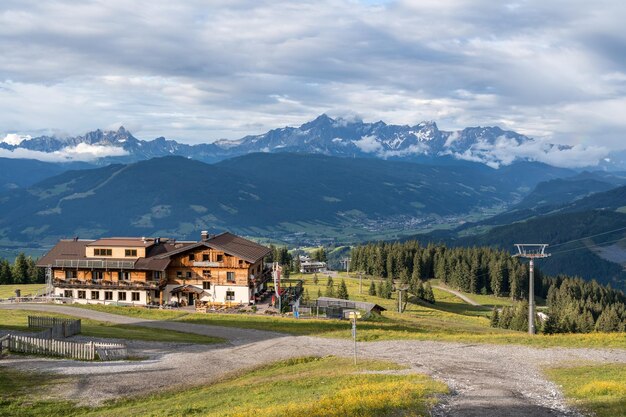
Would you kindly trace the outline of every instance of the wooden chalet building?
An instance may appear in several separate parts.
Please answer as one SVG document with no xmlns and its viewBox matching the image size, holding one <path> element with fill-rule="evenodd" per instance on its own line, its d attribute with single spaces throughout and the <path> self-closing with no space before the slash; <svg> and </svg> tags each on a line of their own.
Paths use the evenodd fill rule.
<svg viewBox="0 0 626 417">
<path fill-rule="evenodd" d="M 215 303 L 249 304 L 254 302 L 255 296 L 266 289 L 267 282 L 271 277 L 271 271 L 265 268 L 263 260 L 270 253 L 270 249 L 251 241 L 227 232 L 214 236 L 210 236 L 204 231 L 199 242 L 178 241 L 162 238 L 104 238 L 97 240 L 62 240 L 37 262 L 37 266 L 46 269 L 52 274 L 54 293 L 78 303 L 107 303 L 114 302 L 141 305 L 153 305 L 177 302 L 183 305 L 193 305 L 197 300 Z"/>
</svg>

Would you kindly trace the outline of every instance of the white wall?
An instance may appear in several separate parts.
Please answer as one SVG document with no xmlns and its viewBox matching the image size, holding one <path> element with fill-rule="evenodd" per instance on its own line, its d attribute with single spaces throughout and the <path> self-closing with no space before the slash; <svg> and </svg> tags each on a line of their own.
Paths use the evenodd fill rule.
<svg viewBox="0 0 626 417">
<path fill-rule="evenodd" d="M 72 302 L 82 304 L 101 304 L 118 303 L 141 305 L 147 305 L 147 291 L 143 290 L 139 291 L 133 290 L 103 289 L 84 289 L 68 288 L 72 293 L 73 298 Z M 61 288 L 55 287 L 54 292 L 57 295 L 64 297 L 66 288 Z M 104 300 L 104 291 L 111 291 L 113 294 L 113 300 Z M 79 290 L 86 292 L 86 299 L 77 299 Z M 99 291 L 99 299 L 91 299 L 91 291 Z M 139 292 L 139 301 L 132 301 L 132 292 Z M 126 294 L 126 300 L 119 300 L 118 293 L 125 292 Z"/>
</svg>

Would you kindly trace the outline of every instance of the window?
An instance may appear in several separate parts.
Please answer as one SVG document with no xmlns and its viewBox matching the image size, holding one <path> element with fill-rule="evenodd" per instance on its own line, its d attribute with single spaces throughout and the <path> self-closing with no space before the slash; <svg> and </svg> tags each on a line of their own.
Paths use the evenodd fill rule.
<svg viewBox="0 0 626 417">
<path fill-rule="evenodd" d="M 126 271 L 121 271 L 119 276 L 121 280 L 126 281 L 130 281 L 131 277 L 131 273 Z"/>
<path fill-rule="evenodd" d="M 121 301 L 126 301 L 127 297 L 125 296 L 127 295 L 126 292 L 118 292 L 118 300 Z"/>
<path fill-rule="evenodd" d="M 78 290 L 78 298 L 81 299 L 86 299 L 86 291 L 82 290 Z"/>
<path fill-rule="evenodd" d="M 135 249 L 125 249 L 125 256 L 128 257 L 137 257 L 137 250 Z"/>
<path fill-rule="evenodd" d="M 96 300 L 100 299 L 99 298 L 99 293 L 101 292 L 97 291 L 91 291 L 91 299 Z"/>
<path fill-rule="evenodd" d="M 239 260 L 238 262 L 240 267 L 243 266 L 244 262 L 243 260 Z"/>
<path fill-rule="evenodd" d="M 101 271 L 93 271 L 92 274 L 94 280 L 102 280 L 103 278 L 103 272 Z"/>
<path fill-rule="evenodd" d="M 156 281 L 157 280 L 161 278 L 161 271 L 154 271 L 153 273 L 153 277 Z"/>
<path fill-rule="evenodd" d="M 235 292 L 233 291 L 226 291 L 226 300 L 229 301 L 234 301 L 235 297 Z"/>
<path fill-rule="evenodd" d="M 211 271 L 209 270 L 203 270 L 203 276 L 209 278 L 211 277 Z"/>
<path fill-rule="evenodd" d="M 222 254 L 218 254 L 216 258 L 216 261 L 219 262 L 223 262 L 223 256 Z"/>
<path fill-rule="evenodd" d="M 95 248 L 94 251 L 94 256 L 112 256 L 112 249 Z"/>
<path fill-rule="evenodd" d="M 65 274 L 66 279 L 73 279 L 77 278 L 77 271 L 73 270 L 67 270 L 66 269 Z"/>
<path fill-rule="evenodd" d="M 211 288 L 211 283 L 208 281 L 203 281 L 203 289 L 208 290 L 212 289 Z"/>
<path fill-rule="evenodd" d="M 73 296 L 73 291 L 71 290 L 64 290 L 64 297 L 68 298 L 72 298 Z"/>
<path fill-rule="evenodd" d="M 138 292 L 133 292 L 131 293 L 132 301 L 140 301 L 140 293 Z"/>
<path fill-rule="evenodd" d="M 227 282 L 235 282 L 235 273 L 233 272 L 227 272 Z"/>
<path fill-rule="evenodd" d="M 182 278 L 183 274 L 182 276 L 182 271 L 177 271 L 176 274 L 177 274 L 177 278 Z"/>
<path fill-rule="evenodd" d="M 112 300 L 113 298 L 113 292 L 111 291 L 104 291 L 104 299 L 107 300 Z"/>
<path fill-rule="evenodd" d="M 189 279 L 192 277 L 192 273 L 189 271 L 187 271 L 186 274 L 186 278 Z"/>
<path fill-rule="evenodd" d="M 209 261 L 209 254 L 203 254 L 202 256 L 202 260 L 205 261 Z"/>
<path fill-rule="evenodd" d="M 193 254 L 189 254 L 188 257 L 189 261 L 194 261 L 195 259 L 195 255 Z"/>
</svg>

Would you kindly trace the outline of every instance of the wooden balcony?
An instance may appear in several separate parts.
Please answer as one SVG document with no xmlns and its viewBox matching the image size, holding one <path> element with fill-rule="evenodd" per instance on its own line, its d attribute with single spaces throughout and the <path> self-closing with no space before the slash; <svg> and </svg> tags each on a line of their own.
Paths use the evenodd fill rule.
<svg viewBox="0 0 626 417">
<path fill-rule="evenodd" d="M 54 279 L 54 287 L 65 288 L 92 289 L 107 289 L 130 290 L 162 290 L 168 282 L 165 278 L 155 281 L 119 281 L 97 280 L 86 280 L 68 279 L 64 280 L 58 279 Z"/>
</svg>

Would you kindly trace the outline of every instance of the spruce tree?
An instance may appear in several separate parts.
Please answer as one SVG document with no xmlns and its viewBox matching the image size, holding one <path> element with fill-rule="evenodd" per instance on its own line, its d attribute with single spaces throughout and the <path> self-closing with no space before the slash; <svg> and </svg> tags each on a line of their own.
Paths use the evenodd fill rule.
<svg viewBox="0 0 626 417">
<path fill-rule="evenodd" d="M 335 298 L 335 293 L 334 286 L 332 285 L 328 285 L 325 292 L 325 296 L 328 297 Z"/>
<path fill-rule="evenodd" d="M 4 285 L 11 284 L 13 283 L 11 266 L 8 260 L 4 259 L 0 260 L 0 285 Z"/>
<path fill-rule="evenodd" d="M 433 291 L 431 286 L 429 282 L 424 283 L 424 300 L 431 304 L 435 304 L 435 299 Z"/>
<path fill-rule="evenodd" d="M 376 295 L 376 286 L 374 280 L 372 280 L 370 281 L 369 292 L 368 290 L 369 295 L 374 296 Z"/>
<path fill-rule="evenodd" d="M 337 298 L 348 300 L 349 296 L 346 284 L 344 279 L 342 279 L 338 289 Z"/>
<path fill-rule="evenodd" d="M 599 332 L 613 332 L 618 331 L 621 321 L 618 316 L 616 310 L 613 308 L 606 308 L 598 318 L 595 326 L 595 330 Z"/>
<path fill-rule="evenodd" d="M 29 282 L 28 275 L 28 264 L 25 257 L 24 253 L 20 253 L 16 258 L 13 265 L 12 270 L 13 283 L 17 284 L 24 284 Z"/>
<path fill-rule="evenodd" d="M 499 317 L 498 311 L 497 308 L 494 307 L 492 310 L 490 317 L 490 326 L 496 328 L 494 327 L 498 327 Z"/>
</svg>

